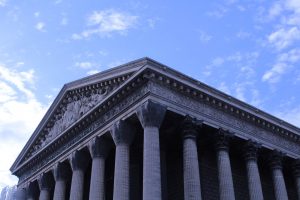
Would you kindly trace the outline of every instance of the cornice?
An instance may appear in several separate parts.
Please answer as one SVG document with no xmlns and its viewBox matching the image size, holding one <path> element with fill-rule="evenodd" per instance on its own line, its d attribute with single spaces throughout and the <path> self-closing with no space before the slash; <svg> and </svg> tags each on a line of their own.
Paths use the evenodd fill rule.
<svg viewBox="0 0 300 200">
<path fill-rule="evenodd" d="M 278 118 L 256 108 L 248 104 L 228 95 L 209 86 L 203 83 L 191 78 L 172 69 L 162 66 L 159 68 L 150 66 L 147 68 L 153 70 L 148 72 L 147 76 L 160 83 L 165 85 L 170 88 L 174 89 L 186 95 L 194 98 L 198 100 L 206 103 L 225 112 L 230 113 L 239 118 L 243 120 L 256 125 L 264 128 L 272 132 L 280 134 L 284 136 L 297 142 L 300 142 L 300 129 L 293 125 Z"/>
<path fill-rule="evenodd" d="M 300 129 L 292 125 L 253 107 L 204 84 L 152 60 L 147 58 L 144 66 L 143 66 L 137 71 L 125 80 L 101 102 L 79 119 L 78 122 L 67 129 L 50 143 L 30 158 L 15 168 L 12 167 L 13 174 L 20 175 L 40 162 L 52 153 L 56 151 L 57 148 L 69 139 L 74 137 L 79 134 L 85 134 L 86 128 L 93 124 L 98 117 L 101 116 L 122 100 L 130 93 L 134 91 L 146 82 L 150 80 L 160 84 L 185 96 L 192 98 L 209 106 L 230 114 L 243 121 L 253 124 L 266 130 L 273 134 L 278 134 L 284 138 L 299 144 L 300 138 Z M 56 157 L 52 155 L 51 159 L 55 159 Z M 77 89 L 78 93 L 82 89 Z"/>
</svg>

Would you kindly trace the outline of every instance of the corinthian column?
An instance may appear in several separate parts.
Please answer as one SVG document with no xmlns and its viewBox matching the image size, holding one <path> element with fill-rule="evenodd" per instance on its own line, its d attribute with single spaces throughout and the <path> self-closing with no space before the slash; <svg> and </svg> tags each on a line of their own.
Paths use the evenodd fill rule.
<svg viewBox="0 0 300 200">
<path fill-rule="evenodd" d="M 59 163 L 55 165 L 52 171 L 54 176 L 55 181 L 55 185 L 53 199 L 56 200 L 65 200 L 66 198 L 66 182 L 69 174 L 67 170 L 66 163 Z"/>
<path fill-rule="evenodd" d="M 52 186 L 51 182 L 52 182 L 50 178 L 50 174 L 48 173 L 46 174 L 44 174 L 39 177 L 38 182 L 38 183 L 40 190 L 39 200 L 50 200 L 50 199 L 51 193 L 50 195 L 51 189 L 51 184 Z"/>
<path fill-rule="evenodd" d="M 244 158 L 246 163 L 247 175 L 248 187 L 250 200 L 263 200 L 263 196 L 261 183 L 257 162 L 257 151 L 259 147 L 261 146 L 256 143 L 251 141 L 248 141 L 244 147 Z"/>
<path fill-rule="evenodd" d="M 73 152 L 70 158 L 70 160 L 72 171 L 72 179 L 71 184 L 70 199 L 73 200 L 83 200 L 84 186 L 84 177 L 86 168 L 88 164 L 88 161 L 87 156 L 84 152 L 80 151 L 77 151 Z"/>
<path fill-rule="evenodd" d="M 199 166 L 197 146 L 197 142 L 198 128 L 195 120 L 190 117 L 186 117 L 183 123 L 182 131 L 183 141 L 183 160 L 184 182 L 184 199 L 187 200 L 200 200 L 202 199 L 201 194 L 201 188 L 200 179 Z"/>
<path fill-rule="evenodd" d="M 298 198 L 299 200 L 300 198 L 300 159 L 298 159 L 294 161 L 293 166 L 293 173 L 296 187 Z"/>
<path fill-rule="evenodd" d="M 137 115 L 144 129 L 143 166 L 143 200 L 162 200 L 161 183 L 161 174 L 160 153 L 159 130 L 161 124 L 165 116 L 166 108 L 158 104 L 151 101 L 148 101 L 138 108 Z"/>
<path fill-rule="evenodd" d="M 118 122 L 114 124 L 111 130 L 111 134 L 113 139 L 116 146 L 115 167 L 114 181 L 113 198 L 115 200 L 129 200 L 130 198 L 130 187 L 129 189 L 130 183 L 129 177 L 130 153 L 130 146 L 134 138 L 134 129 L 127 122 L 123 121 L 118 121 Z"/>
<path fill-rule="evenodd" d="M 107 138 L 106 140 L 103 136 L 101 137 L 97 137 L 92 140 L 89 144 L 89 147 L 90 153 L 92 157 L 92 167 L 91 176 L 90 189 L 90 193 L 89 198 L 93 200 L 105 200 L 105 160 L 112 146 L 112 144 Z"/>
<path fill-rule="evenodd" d="M 38 196 L 38 187 L 32 182 L 28 184 L 26 188 L 26 199 L 29 200 L 33 200 L 37 198 Z"/>
<path fill-rule="evenodd" d="M 282 153 L 275 151 L 271 153 L 270 160 L 270 167 L 272 171 L 273 187 L 274 185 L 275 199 L 278 200 L 288 200 L 288 196 L 287 194 L 286 187 L 282 171 Z"/>
<path fill-rule="evenodd" d="M 217 154 L 218 176 L 219 182 L 219 186 L 220 200 L 233 200 L 235 199 L 233 182 L 232 175 L 230 160 L 229 155 L 229 140 L 231 136 L 229 133 L 224 131 L 220 129 L 216 135 L 215 141 L 215 145 Z"/>
<path fill-rule="evenodd" d="M 299 159 L 295 161 L 293 165 L 293 173 L 296 187 L 298 198 L 299 200 L 300 198 L 300 161 Z"/>
</svg>

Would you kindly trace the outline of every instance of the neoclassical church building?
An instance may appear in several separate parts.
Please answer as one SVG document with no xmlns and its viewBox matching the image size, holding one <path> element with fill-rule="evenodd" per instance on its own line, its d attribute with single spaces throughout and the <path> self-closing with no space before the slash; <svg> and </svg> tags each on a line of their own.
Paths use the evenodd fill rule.
<svg viewBox="0 0 300 200">
<path fill-rule="evenodd" d="M 300 199 L 300 136 L 300 129 L 260 110 L 153 60 L 148 58 L 143 58 L 67 84 L 62 89 L 10 169 L 19 178 L 17 199 L 62 200 L 66 199 L 75 200 L 192 200 L 288 200 Z"/>
</svg>

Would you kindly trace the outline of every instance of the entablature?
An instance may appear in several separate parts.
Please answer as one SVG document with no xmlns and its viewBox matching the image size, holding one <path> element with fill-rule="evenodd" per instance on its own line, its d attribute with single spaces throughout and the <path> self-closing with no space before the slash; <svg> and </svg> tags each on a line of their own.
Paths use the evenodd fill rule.
<svg viewBox="0 0 300 200">
<path fill-rule="evenodd" d="M 53 162 L 67 152 L 80 143 L 84 138 L 88 138 L 106 124 L 110 123 L 113 118 L 121 113 L 126 116 L 129 108 L 144 98 L 150 95 L 154 98 L 166 104 L 170 110 L 177 112 L 183 115 L 190 114 L 201 118 L 206 124 L 217 127 L 215 128 L 225 127 L 231 131 L 237 132 L 237 136 L 247 139 L 251 138 L 247 135 L 247 131 L 243 133 L 247 128 L 253 132 L 261 131 L 263 134 L 275 135 L 285 141 L 289 141 L 294 144 L 300 144 L 300 132 L 299 128 L 293 126 L 264 112 L 199 82 L 156 62 L 150 60 L 136 72 L 125 78 L 120 82 L 111 80 L 111 83 L 116 82 L 118 86 L 106 94 L 100 102 L 81 116 L 76 122 L 72 124 L 40 149 L 37 153 L 26 159 L 16 168 L 12 172 L 21 177 L 20 181 L 23 182 L 32 176 L 34 172 Z M 218 121 L 231 120 L 226 124 L 213 122 L 214 118 L 204 117 L 199 114 L 198 107 L 192 108 L 193 102 L 197 102 L 202 105 L 214 112 L 212 115 L 216 113 L 221 117 L 220 113 L 224 113 L 224 118 Z M 180 109 L 177 101 L 177 107 L 172 104 L 171 98 L 165 95 L 173 95 L 167 91 L 180 96 L 180 101 L 186 101 L 185 110 Z M 276 143 L 281 141 L 267 141 L 265 138 L 263 145 L 268 148 L 276 148 Z M 85 87 L 70 91 L 66 95 L 76 94 L 86 91 Z M 292 151 L 286 153 L 293 158 L 300 157 L 300 153 Z M 229 122 L 241 122 L 239 126 L 230 126 Z M 101 83 L 96 83 L 100 86 L 87 86 L 91 88 L 102 88 Z M 287 148 L 282 148 L 283 151 L 288 151 Z M 283 143 L 288 145 L 288 142 Z"/>
</svg>

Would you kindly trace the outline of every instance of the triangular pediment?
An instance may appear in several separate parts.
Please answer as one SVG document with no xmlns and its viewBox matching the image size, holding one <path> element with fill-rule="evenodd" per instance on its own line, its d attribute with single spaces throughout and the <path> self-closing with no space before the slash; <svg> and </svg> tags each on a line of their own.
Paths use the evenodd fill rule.
<svg viewBox="0 0 300 200">
<path fill-rule="evenodd" d="M 57 149 L 56 144 L 61 145 L 59 138 L 66 137 L 65 141 L 69 140 L 65 133 L 68 131 L 71 132 L 77 127 L 73 124 L 85 123 L 82 119 L 86 116 L 90 117 L 97 113 L 101 116 L 104 111 L 111 109 L 114 105 L 119 103 L 124 96 L 122 92 L 131 91 L 137 91 L 137 85 L 142 85 L 148 81 L 190 98 L 195 99 L 209 107 L 220 110 L 225 113 L 229 113 L 248 123 L 258 124 L 267 129 L 272 131 L 276 130 L 279 133 L 287 136 L 292 135 L 296 140 L 300 140 L 299 129 L 260 110 L 211 87 L 201 82 L 148 58 L 143 58 L 109 70 L 72 82 L 65 85 L 51 106 L 24 148 L 10 170 L 16 174 L 18 170 L 26 167 L 28 169 L 32 159 L 33 165 L 41 161 Z M 50 152 L 42 154 L 43 149 Z M 155 94 L 157 98 L 163 94 Z M 170 97 L 162 97 L 166 99 Z M 41 158 L 35 159 L 40 156 Z"/>
<path fill-rule="evenodd" d="M 137 71 L 145 65 L 149 59 L 147 58 L 143 58 L 138 60 L 86 77 L 69 83 L 65 84 L 52 104 L 25 146 L 14 163 L 11 168 L 12 171 L 24 162 L 35 155 L 48 144 L 52 142 L 57 137 L 62 134 L 88 112 L 93 109 L 96 105 L 100 104 L 102 100 L 121 85 Z"/>
</svg>

